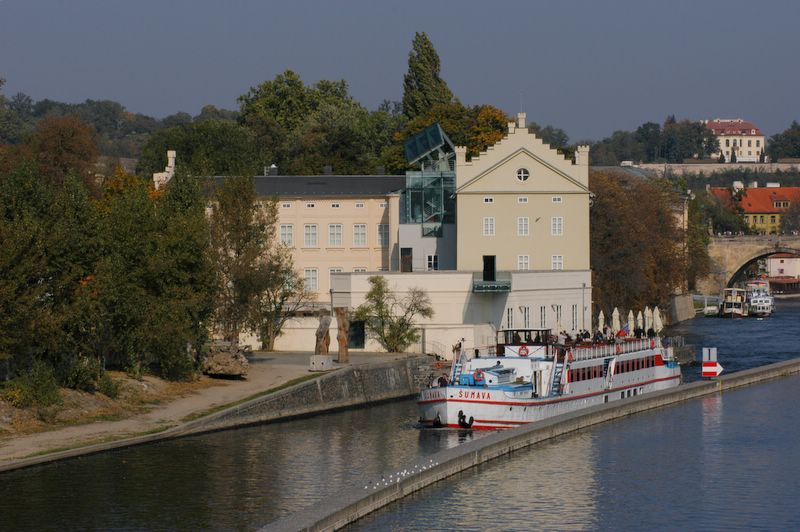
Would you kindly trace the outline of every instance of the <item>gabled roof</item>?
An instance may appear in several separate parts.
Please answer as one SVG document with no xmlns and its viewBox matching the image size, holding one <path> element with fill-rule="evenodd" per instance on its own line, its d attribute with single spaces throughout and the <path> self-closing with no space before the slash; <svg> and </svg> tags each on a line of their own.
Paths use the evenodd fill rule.
<svg viewBox="0 0 800 532">
<path fill-rule="evenodd" d="M 791 205 L 796 204 L 800 204 L 800 187 L 785 187 L 773 188 L 770 187 L 766 188 L 744 188 L 738 204 L 745 214 L 777 214 L 787 211 L 785 207 L 777 208 L 773 205 L 777 201 L 788 201 Z M 709 192 L 719 199 L 728 207 L 733 206 L 732 191 L 730 188 L 718 187 L 710 187 Z"/>
<path fill-rule="evenodd" d="M 760 129 L 751 122 L 741 119 L 721 119 L 717 118 L 712 120 L 705 120 L 704 123 L 707 128 L 712 130 L 713 133 L 718 136 L 729 136 L 733 135 L 742 136 L 762 136 Z"/>
<path fill-rule="evenodd" d="M 310 176 L 254 176 L 256 191 L 259 196 L 300 197 L 382 197 L 401 190 L 405 187 L 405 175 L 394 176 L 380 175 L 312 175 Z M 219 186 L 225 181 L 226 177 L 214 177 L 215 184 Z"/>
</svg>

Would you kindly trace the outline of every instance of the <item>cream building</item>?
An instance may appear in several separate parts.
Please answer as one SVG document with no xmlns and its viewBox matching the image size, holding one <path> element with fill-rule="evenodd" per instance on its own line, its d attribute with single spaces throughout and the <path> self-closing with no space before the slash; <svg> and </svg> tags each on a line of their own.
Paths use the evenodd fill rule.
<svg viewBox="0 0 800 532">
<path fill-rule="evenodd" d="M 760 129 L 750 122 L 740 118 L 734 119 L 723 119 L 718 118 L 710 120 L 705 120 L 701 122 L 719 138 L 720 151 L 712 155 L 712 158 L 719 158 L 721 154 L 725 156 L 725 162 L 732 162 L 734 154 L 737 162 L 759 162 L 765 147 L 765 138 Z"/>
<path fill-rule="evenodd" d="M 566 159 L 529 132 L 525 124 L 525 113 L 519 113 L 517 123 L 508 123 L 508 136 L 470 161 L 466 161 L 466 147 L 456 147 L 456 169 L 458 270 L 481 271 L 490 276 L 492 271 L 589 270 L 589 210 L 591 194 L 588 188 L 588 146 L 578 146 L 575 163 Z"/>
</svg>

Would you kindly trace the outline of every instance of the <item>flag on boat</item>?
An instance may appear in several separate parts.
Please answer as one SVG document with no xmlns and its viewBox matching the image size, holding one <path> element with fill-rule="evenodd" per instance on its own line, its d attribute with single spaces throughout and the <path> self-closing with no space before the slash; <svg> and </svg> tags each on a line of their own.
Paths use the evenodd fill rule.
<svg viewBox="0 0 800 532">
<path fill-rule="evenodd" d="M 621 328 L 618 332 L 616 336 L 621 337 L 628 336 L 630 333 L 629 325 L 626 322 Z"/>
</svg>

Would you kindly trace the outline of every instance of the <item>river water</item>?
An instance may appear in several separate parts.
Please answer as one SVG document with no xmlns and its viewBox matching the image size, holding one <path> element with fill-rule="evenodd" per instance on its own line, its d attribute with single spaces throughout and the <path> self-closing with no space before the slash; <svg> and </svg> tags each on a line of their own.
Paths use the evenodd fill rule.
<svg viewBox="0 0 800 532">
<path fill-rule="evenodd" d="M 615 528 L 636 529 L 800 529 L 795 498 L 800 465 L 797 447 L 800 425 L 795 405 L 800 401 L 800 378 L 790 378 L 638 415 L 541 445 L 461 474 L 364 519 L 353 528 L 368 530 L 449 529 L 499 530 Z M 416 460 L 486 433 L 465 431 L 422 431 L 415 428 L 416 409 L 410 400 L 307 419 L 215 433 L 115 451 L 0 475 L 0 530 L 252 530 L 335 493 L 340 486 L 358 484 L 405 467 Z M 699 318 L 679 325 L 670 332 L 687 336 L 687 342 L 719 348 L 719 360 L 727 372 L 800 356 L 800 302 L 780 302 L 774 318 L 736 321 Z M 698 368 L 688 368 L 687 381 L 698 377 Z"/>
</svg>

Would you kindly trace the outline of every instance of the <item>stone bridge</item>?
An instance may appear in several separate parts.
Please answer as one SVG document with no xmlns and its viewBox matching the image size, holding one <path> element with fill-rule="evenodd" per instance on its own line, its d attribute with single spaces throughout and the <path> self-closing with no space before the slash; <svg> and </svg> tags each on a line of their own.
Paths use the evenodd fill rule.
<svg viewBox="0 0 800 532">
<path fill-rule="evenodd" d="M 712 261 L 712 272 L 706 277 L 698 280 L 697 291 L 703 294 L 717 295 L 732 282 L 733 278 L 752 261 L 775 253 L 782 252 L 792 253 L 800 255 L 800 236 L 786 235 L 766 235 L 762 236 L 717 236 L 711 237 L 708 250 Z"/>
</svg>

